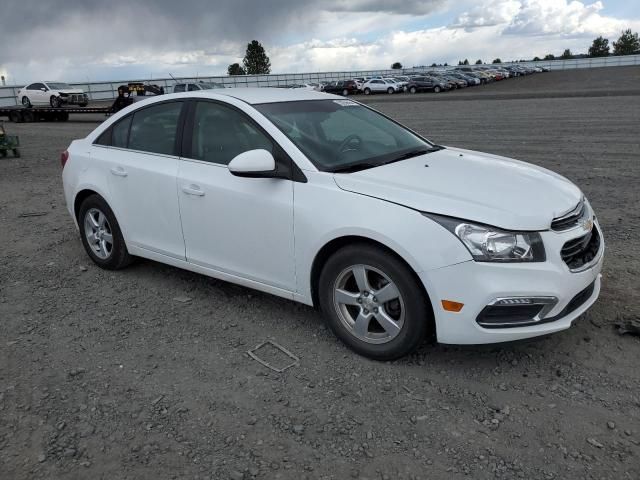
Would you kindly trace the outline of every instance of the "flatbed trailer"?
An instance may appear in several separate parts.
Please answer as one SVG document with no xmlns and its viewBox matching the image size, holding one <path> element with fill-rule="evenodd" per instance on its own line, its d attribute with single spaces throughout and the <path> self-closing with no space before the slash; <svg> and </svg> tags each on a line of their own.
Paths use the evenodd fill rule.
<svg viewBox="0 0 640 480">
<path fill-rule="evenodd" d="M 103 114 L 108 115 L 114 112 L 113 106 L 101 107 L 61 107 L 57 108 L 49 107 L 34 107 L 28 108 L 18 106 L 14 107 L 0 107 L 0 117 L 8 117 L 9 120 L 16 123 L 44 121 L 67 121 L 69 118 L 69 114 Z"/>
<path fill-rule="evenodd" d="M 10 121 L 18 123 L 44 121 L 67 121 L 69 118 L 69 114 L 100 114 L 109 115 L 115 113 L 138 100 L 144 99 L 147 93 L 154 95 L 164 95 L 164 88 L 157 85 L 150 85 L 137 82 L 133 82 L 128 84 L 119 86 L 117 90 L 118 94 L 112 105 L 100 107 L 50 107 L 46 106 L 30 107 L 15 106 L 11 107 L 0 107 L 0 117 L 7 117 Z"/>
</svg>

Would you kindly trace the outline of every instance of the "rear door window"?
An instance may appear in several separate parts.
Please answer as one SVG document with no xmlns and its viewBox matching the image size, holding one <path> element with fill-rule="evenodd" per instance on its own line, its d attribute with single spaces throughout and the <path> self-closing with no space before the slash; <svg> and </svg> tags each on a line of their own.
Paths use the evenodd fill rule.
<svg viewBox="0 0 640 480">
<path fill-rule="evenodd" d="M 112 137 L 111 139 L 113 147 L 123 148 L 127 148 L 128 137 L 129 133 L 129 129 L 131 124 L 132 116 L 130 115 L 115 124 L 112 128 Z"/>
<path fill-rule="evenodd" d="M 175 154 L 175 143 L 179 118 L 183 102 L 168 102 L 141 109 L 134 113 L 130 129 L 128 145 L 129 149 L 153 153 L 172 155 Z"/>
</svg>

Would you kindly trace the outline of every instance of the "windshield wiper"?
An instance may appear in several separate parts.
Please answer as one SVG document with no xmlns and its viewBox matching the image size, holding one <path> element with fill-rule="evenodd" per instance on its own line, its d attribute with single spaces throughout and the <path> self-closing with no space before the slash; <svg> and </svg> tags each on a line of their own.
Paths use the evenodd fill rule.
<svg viewBox="0 0 640 480">
<path fill-rule="evenodd" d="M 362 162 L 335 167 L 335 168 L 328 171 L 335 173 L 349 173 L 381 166 L 400 161 L 421 155 L 430 153 L 444 149 L 445 148 L 437 145 L 430 148 L 422 148 L 410 151 L 403 154 L 390 160 L 376 163 L 370 162 Z"/>
<path fill-rule="evenodd" d="M 380 166 L 382 164 L 376 163 L 363 162 L 361 163 L 352 164 L 339 167 L 329 170 L 332 173 L 349 173 Z"/>
<path fill-rule="evenodd" d="M 423 148 L 410 151 L 383 163 L 380 165 L 384 165 L 404 160 L 425 154 L 432 153 L 436 151 L 442 150 L 444 147 L 439 146 L 435 146 L 431 148 Z"/>
</svg>

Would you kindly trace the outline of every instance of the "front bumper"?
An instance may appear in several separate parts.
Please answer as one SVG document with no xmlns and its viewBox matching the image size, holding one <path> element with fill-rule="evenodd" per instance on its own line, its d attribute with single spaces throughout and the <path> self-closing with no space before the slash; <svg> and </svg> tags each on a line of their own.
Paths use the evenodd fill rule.
<svg viewBox="0 0 640 480">
<path fill-rule="evenodd" d="M 541 233 L 548 260 L 538 263 L 517 263 L 505 264 L 469 261 L 421 273 L 420 277 L 431 299 L 439 342 L 451 344 L 483 344 L 513 341 L 552 333 L 569 328 L 574 320 L 587 310 L 598 298 L 601 284 L 601 272 L 604 255 L 604 241 L 599 225 L 595 222 L 601 236 L 600 247 L 595 258 L 585 270 L 572 272 L 559 254 L 565 242 L 584 233 L 578 229 L 560 233 L 551 231 Z M 511 297 L 556 297 L 557 301 L 541 320 L 527 326 L 485 327 L 478 323 L 478 317 L 483 310 L 497 299 Z M 450 300 L 465 304 L 460 313 L 443 310 L 441 300 Z M 580 302 L 576 308 L 576 298 Z"/>
<path fill-rule="evenodd" d="M 71 105 L 82 105 L 88 103 L 88 95 L 85 93 L 81 94 L 72 94 L 60 95 L 60 98 L 63 103 Z"/>
</svg>

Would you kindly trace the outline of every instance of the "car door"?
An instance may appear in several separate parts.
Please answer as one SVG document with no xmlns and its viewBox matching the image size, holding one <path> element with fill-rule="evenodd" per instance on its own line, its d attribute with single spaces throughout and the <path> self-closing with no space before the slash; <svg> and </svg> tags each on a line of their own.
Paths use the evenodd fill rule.
<svg viewBox="0 0 640 480">
<path fill-rule="evenodd" d="M 44 83 L 35 83 L 28 87 L 29 91 L 29 98 L 32 104 L 38 104 L 49 103 L 45 99 L 46 92 L 42 90 L 46 90 L 46 87 Z"/>
<path fill-rule="evenodd" d="M 379 92 L 386 91 L 386 85 L 384 81 L 380 80 L 372 80 L 371 83 L 371 89 L 376 92 Z"/>
<path fill-rule="evenodd" d="M 178 134 L 181 130 L 183 101 L 166 101 L 138 109 L 117 122 L 101 135 L 95 143 L 91 155 L 108 165 L 109 201 L 127 240 L 128 245 L 185 261 L 184 239 L 182 235 L 176 186 L 179 158 L 177 149 L 180 142 Z"/>
<path fill-rule="evenodd" d="M 193 101 L 186 126 L 183 147 L 184 155 L 180 163 L 178 177 L 178 193 L 187 260 L 194 264 L 255 282 L 289 291 L 295 291 L 295 277 L 293 231 L 293 181 L 279 178 L 245 178 L 232 175 L 227 166 L 234 157 L 245 151 L 262 148 L 272 152 L 278 163 L 284 154 L 266 133 L 242 111 L 226 103 L 202 100 Z"/>
</svg>

